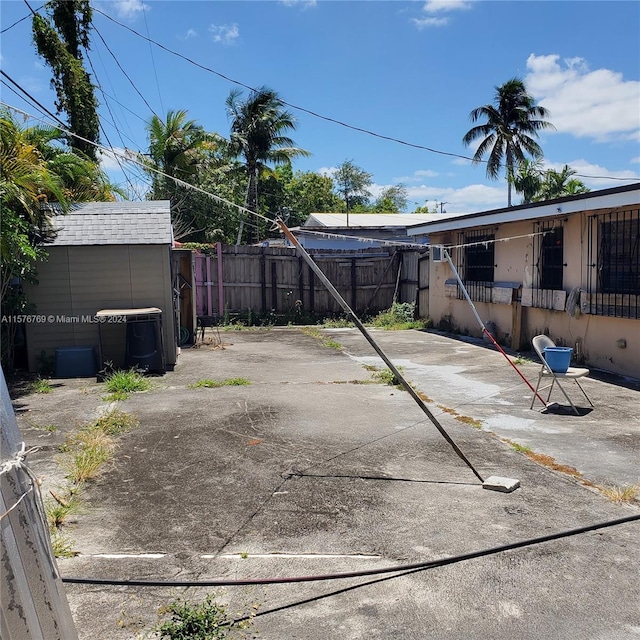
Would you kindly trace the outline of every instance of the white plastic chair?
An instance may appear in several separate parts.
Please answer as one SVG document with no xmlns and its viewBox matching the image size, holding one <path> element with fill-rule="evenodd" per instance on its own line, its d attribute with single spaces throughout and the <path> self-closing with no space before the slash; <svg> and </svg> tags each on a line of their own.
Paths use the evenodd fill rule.
<svg viewBox="0 0 640 640">
<path fill-rule="evenodd" d="M 549 388 L 549 393 L 547 399 L 548 404 L 554 387 L 556 383 L 563 394 L 573 409 L 576 415 L 580 415 L 578 410 L 566 392 L 560 380 L 573 380 L 577 385 L 591 406 L 594 406 L 577 379 L 590 375 L 590 370 L 585 368 L 569 367 L 565 373 L 558 373 L 551 370 L 544 356 L 544 349 L 547 347 L 556 347 L 554 343 L 547 335 L 539 335 L 534 337 L 532 341 L 533 346 L 541 361 L 542 365 L 539 373 L 538 380 L 531 404 L 530 409 L 532 409 L 536 398 L 539 392 Z M 540 384 L 544 378 L 552 378 L 551 384 L 541 387 Z"/>
</svg>

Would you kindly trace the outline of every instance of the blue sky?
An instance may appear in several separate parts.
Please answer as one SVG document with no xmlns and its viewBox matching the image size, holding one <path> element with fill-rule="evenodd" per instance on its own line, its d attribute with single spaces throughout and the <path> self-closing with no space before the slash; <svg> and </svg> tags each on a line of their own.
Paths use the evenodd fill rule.
<svg viewBox="0 0 640 640">
<path fill-rule="evenodd" d="M 518 75 L 538 102 L 549 109 L 556 132 L 543 132 L 540 139 L 548 167 L 557 168 L 568 163 L 591 189 L 609 188 L 640 180 L 640 3 L 629 1 L 424 1 L 215 1 L 93 0 L 91 5 L 121 23 L 204 66 L 250 87 L 270 86 L 290 104 L 375 133 L 452 154 L 471 156 L 474 150 L 463 146 L 462 137 L 470 127 L 469 111 L 493 100 L 494 87 Z M 103 125 L 113 147 L 145 151 L 148 145 L 144 123 L 154 111 L 161 116 L 169 109 L 184 109 L 208 130 L 227 136 L 230 128 L 223 102 L 235 84 L 156 47 L 97 12 L 90 59 L 104 94 L 97 91 Z M 295 142 L 313 155 L 295 161 L 294 169 L 329 172 L 347 158 L 373 175 L 375 193 L 385 186 L 402 183 L 409 189 L 409 208 L 443 201 L 446 212 L 479 211 L 506 206 L 506 184 L 487 179 L 483 165 L 385 140 L 291 109 L 298 119 Z M 54 110 L 49 70 L 36 55 L 28 19 L 2 33 L 2 69 L 48 109 Z M 25 2 L 16 0 L 1 1 L 1 25 L 4 30 L 29 12 Z M 36 110 L 2 85 L 2 101 L 36 114 Z M 105 165 L 116 180 L 121 180 L 112 160 L 105 157 Z M 132 85 L 98 36 L 98 32 L 131 80 Z M 38 0 L 29 1 L 34 10 L 42 5 Z M 137 170 L 130 179 L 140 181 Z"/>
</svg>

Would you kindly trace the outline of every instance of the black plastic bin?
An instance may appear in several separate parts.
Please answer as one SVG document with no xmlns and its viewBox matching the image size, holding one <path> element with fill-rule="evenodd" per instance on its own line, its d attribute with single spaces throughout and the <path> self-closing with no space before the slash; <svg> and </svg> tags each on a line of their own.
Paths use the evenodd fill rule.
<svg viewBox="0 0 640 640">
<path fill-rule="evenodd" d="M 126 340 L 125 367 L 131 367 L 150 372 L 160 372 L 164 373 L 166 369 L 162 336 L 162 318 L 160 313 L 148 319 L 143 320 L 127 318 Z"/>
</svg>

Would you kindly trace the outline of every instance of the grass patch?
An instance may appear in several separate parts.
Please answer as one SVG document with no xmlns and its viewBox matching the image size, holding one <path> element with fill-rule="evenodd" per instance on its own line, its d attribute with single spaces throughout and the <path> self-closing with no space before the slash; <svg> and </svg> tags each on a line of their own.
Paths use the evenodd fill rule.
<svg viewBox="0 0 640 640">
<path fill-rule="evenodd" d="M 324 335 L 320 329 L 313 327 L 304 327 L 300 329 L 303 334 L 316 339 L 320 340 L 323 345 L 329 348 L 336 350 L 341 350 L 342 346 L 339 342 L 329 337 Z"/>
<path fill-rule="evenodd" d="M 428 321 L 415 319 L 415 303 L 408 302 L 406 303 L 393 303 L 389 309 L 381 312 L 371 320 L 371 324 L 375 327 L 390 330 L 424 329 L 429 325 Z"/>
<path fill-rule="evenodd" d="M 57 431 L 58 431 L 59 427 L 58 426 L 53 424 L 39 425 L 31 423 L 30 427 L 31 426 L 36 429 L 41 431 L 45 431 L 49 433 L 53 433 Z"/>
<path fill-rule="evenodd" d="M 421 391 L 417 391 L 417 394 L 423 402 L 428 403 L 432 403 L 433 399 L 428 396 L 428 395 Z"/>
<path fill-rule="evenodd" d="M 504 440 L 516 451 L 525 454 L 530 453 L 532 452 L 531 448 L 509 440 Z"/>
<path fill-rule="evenodd" d="M 50 496 L 45 501 L 45 511 L 48 525 L 51 532 L 61 527 L 65 524 L 69 517 L 80 513 L 82 509 L 82 504 L 77 494 L 71 494 L 67 493 L 64 497 L 58 495 L 50 490 Z"/>
<path fill-rule="evenodd" d="M 109 436 L 116 436 L 138 426 L 139 422 L 135 416 L 117 409 L 113 409 L 94 421 L 91 426 L 101 432 Z"/>
<path fill-rule="evenodd" d="M 328 318 L 324 320 L 322 324 L 324 328 L 354 328 L 354 323 L 346 317 L 339 317 L 337 318 Z"/>
<path fill-rule="evenodd" d="M 30 388 L 31 393 L 47 394 L 53 391 L 53 388 L 49 380 L 38 377 L 38 378 L 31 383 Z"/>
<path fill-rule="evenodd" d="M 127 391 L 120 390 L 104 396 L 102 400 L 110 402 L 117 401 L 122 401 L 126 400 L 131 396 Z"/>
<path fill-rule="evenodd" d="M 444 413 L 446 413 L 454 416 L 458 416 L 458 412 L 454 409 L 447 407 L 443 405 L 437 405 L 438 408 Z"/>
<path fill-rule="evenodd" d="M 238 377 L 236 378 L 231 378 L 223 380 L 202 379 L 192 384 L 188 385 L 188 388 L 218 388 L 226 386 L 242 386 L 251 385 L 250 381 L 245 378 Z"/>
<path fill-rule="evenodd" d="M 218 603 L 213 595 L 208 595 L 202 602 L 192 603 L 182 599 L 176 600 L 167 606 L 160 609 L 160 614 L 170 617 L 155 628 L 153 637 L 163 640 L 216 640 L 231 637 L 238 637 L 237 633 L 247 629 L 252 625 L 252 619 L 237 623 L 229 616 L 225 605 Z"/>
<path fill-rule="evenodd" d="M 469 416 L 458 415 L 455 419 L 460 422 L 471 426 L 478 429 L 482 427 L 483 421 L 475 419 Z"/>
<path fill-rule="evenodd" d="M 518 356 L 513 360 L 514 364 L 519 365 L 535 364 L 534 363 L 534 361 L 518 354 Z"/>
<path fill-rule="evenodd" d="M 384 384 L 398 388 L 403 388 L 402 383 L 389 368 L 379 369 L 376 368 L 372 373 L 374 380 L 380 383 Z M 401 372 L 402 368 L 401 367 L 397 369 Z"/>
<path fill-rule="evenodd" d="M 629 485 L 627 486 L 615 486 L 598 488 L 602 494 L 610 500 L 616 503 L 627 503 L 632 502 L 637 499 L 640 493 L 640 485 Z"/>
<path fill-rule="evenodd" d="M 77 485 L 82 484 L 97 477 L 102 473 L 103 467 L 106 463 L 112 460 L 115 444 L 112 438 L 96 429 L 89 428 L 82 431 L 74 437 L 74 445 L 68 456 L 62 465 L 70 482 Z"/>
<path fill-rule="evenodd" d="M 146 391 L 150 389 L 151 385 L 150 381 L 134 368 L 122 371 L 115 371 L 107 375 L 105 379 L 105 389 L 112 394 L 128 394 L 134 392 Z M 122 397 L 120 399 L 127 399 Z"/>
<path fill-rule="evenodd" d="M 70 558 L 79 555 L 73 549 L 72 542 L 66 535 L 61 532 L 56 530 L 57 531 L 52 532 L 50 537 L 53 553 L 56 558 Z"/>
<path fill-rule="evenodd" d="M 103 465 L 111 461 L 117 446 L 114 437 L 123 433 L 137 426 L 139 421 L 133 415 L 115 409 L 100 417 L 67 439 L 63 450 L 68 453 L 62 464 L 67 478 L 72 484 L 79 485 L 97 477 L 102 473 Z"/>
</svg>

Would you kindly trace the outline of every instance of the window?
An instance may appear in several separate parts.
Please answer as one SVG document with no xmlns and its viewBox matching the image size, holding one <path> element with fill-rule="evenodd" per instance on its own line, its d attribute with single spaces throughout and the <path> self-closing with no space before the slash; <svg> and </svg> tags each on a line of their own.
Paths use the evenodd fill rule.
<svg viewBox="0 0 640 640">
<path fill-rule="evenodd" d="M 633 318 L 640 318 L 640 210 L 635 209 L 592 216 L 590 220 L 588 274 L 589 302 L 589 312 L 598 315 Z"/>
<path fill-rule="evenodd" d="M 494 235 L 485 234 L 467 233 L 465 235 L 464 244 L 470 245 L 465 248 L 465 259 L 464 280 L 468 282 L 491 283 L 494 281 L 494 252 L 495 248 Z"/>
<path fill-rule="evenodd" d="M 465 245 L 458 249 L 458 270 L 472 300 L 491 302 L 491 288 L 494 282 L 495 242 L 495 236 L 485 230 L 480 230 L 458 234 L 458 245 Z M 458 299 L 463 297 L 462 291 L 458 291 Z"/>
<path fill-rule="evenodd" d="M 539 290 L 554 290 L 558 291 L 563 289 L 564 261 L 564 238 L 563 227 L 556 221 L 543 221 L 534 224 L 534 241 L 533 252 L 535 263 L 535 272 L 534 287 Z"/>
</svg>

